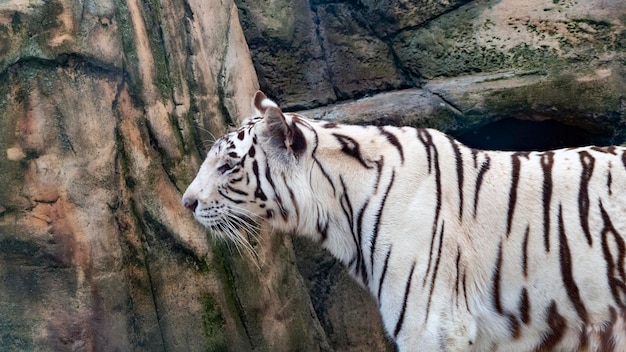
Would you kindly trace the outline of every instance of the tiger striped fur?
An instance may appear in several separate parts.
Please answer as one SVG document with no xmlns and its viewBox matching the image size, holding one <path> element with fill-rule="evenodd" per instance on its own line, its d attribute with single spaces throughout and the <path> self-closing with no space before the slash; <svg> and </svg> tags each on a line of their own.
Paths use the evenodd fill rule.
<svg viewBox="0 0 626 352">
<path fill-rule="evenodd" d="M 430 129 L 343 125 L 330 122 L 309 120 L 300 115 L 283 112 L 259 91 L 254 100 L 259 116 L 246 121 L 238 130 L 217 140 L 182 200 L 204 226 L 242 242 L 238 229 L 252 223 L 267 222 L 276 230 L 295 233 L 316 240 L 348 267 L 352 276 L 371 292 L 378 305 L 387 333 L 395 340 L 400 351 L 626 351 L 626 149 L 618 147 L 583 147 L 541 152 L 514 152 L 482 151 L 469 148 L 444 134 Z"/>
</svg>

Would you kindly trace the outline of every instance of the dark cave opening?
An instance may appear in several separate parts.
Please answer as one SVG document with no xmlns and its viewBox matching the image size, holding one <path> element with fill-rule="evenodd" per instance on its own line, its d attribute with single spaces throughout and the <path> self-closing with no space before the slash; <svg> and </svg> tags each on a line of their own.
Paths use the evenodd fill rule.
<svg viewBox="0 0 626 352">
<path fill-rule="evenodd" d="M 535 121 L 512 118 L 505 118 L 472 131 L 456 136 L 459 141 L 472 148 L 488 150 L 521 151 L 542 151 L 563 148 L 590 145 L 605 146 L 613 143 L 612 136 L 594 134 L 581 128 L 564 124 L 554 120 Z"/>
</svg>

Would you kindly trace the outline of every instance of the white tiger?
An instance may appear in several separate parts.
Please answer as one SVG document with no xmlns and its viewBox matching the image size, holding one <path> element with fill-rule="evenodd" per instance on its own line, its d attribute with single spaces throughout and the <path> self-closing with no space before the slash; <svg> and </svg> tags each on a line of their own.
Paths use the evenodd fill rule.
<svg viewBox="0 0 626 352">
<path fill-rule="evenodd" d="M 306 119 L 301 115 L 283 112 L 259 91 L 253 100 L 259 116 L 248 120 L 237 130 L 216 141 L 182 200 L 204 226 L 235 240 L 245 241 L 237 230 L 257 221 L 266 221 L 277 230 L 296 233 L 316 240 L 346 265 L 353 277 L 370 291 L 377 303 L 387 332 L 395 340 L 400 351 L 626 351 L 626 149 L 618 147 L 585 147 L 542 152 L 514 152 L 480 151 L 467 147 L 435 130 L 404 127 L 353 126 Z"/>
</svg>

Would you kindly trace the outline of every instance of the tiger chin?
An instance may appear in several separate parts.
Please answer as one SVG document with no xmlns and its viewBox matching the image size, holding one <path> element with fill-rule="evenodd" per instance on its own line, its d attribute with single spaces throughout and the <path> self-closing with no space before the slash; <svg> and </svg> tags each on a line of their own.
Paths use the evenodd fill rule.
<svg viewBox="0 0 626 352">
<path fill-rule="evenodd" d="M 257 92 L 253 101 L 257 116 L 243 122 L 241 127 L 216 141 L 183 197 L 183 203 L 205 227 L 241 242 L 246 242 L 240 232 L 266 223 L 274 229 L 308 237 L 319 243 L 347 266 L 353 278 L 366 287 L 377 302 L 386 331 L 402 351 L 626 351 L 626 149 L 618 147 L 583 147 L 541 152 L 502 152 L 471 149 L 439 131 L 406 127 L 353 126 L 309 119 L 294 113 L 285 113 L 261 92 Z"/>
</svg>

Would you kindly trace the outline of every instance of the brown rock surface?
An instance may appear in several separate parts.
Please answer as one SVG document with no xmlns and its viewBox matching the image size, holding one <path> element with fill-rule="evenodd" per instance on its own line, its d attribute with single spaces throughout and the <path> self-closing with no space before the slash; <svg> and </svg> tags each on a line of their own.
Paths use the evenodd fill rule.
<svg viewBox="0 0 626 352">
<path fill-rule="evenodd" d="M 254 56 L 255 67 L 259 81 L 268 95 L 280 101 L 284 107 L 302 108 L 327 104 L 336 100 L 336 95 L 330 82 L 330 74 L 318 36 L 314 16 L 310 9 L 308 0 L 273 1 L 236 0 L 247 41 Z"/>
<path fill-rule="evenodd" d="M 235 6 L 229 1 L 70 1 L 28 2 L 13 0 L 0 3 L 0 179 L 3 185 L 0 191 L 0 351 L 152 351 L 261 350 L 281 351 L 330 349 L 312 308 L 304 283 L 297 271 L 288 237 L 261 238 L 258 267 L 229 246 L 206 238 L 206 233 L 180 205 L 180 195 L 195 173 L 213 135 L 223 134 L 227 124 L 250 114 L 250 98 L 258 86 Z"/>
<path fill-rule="evenodd" d="M 624 98 L 626 50 L 626 5 L 623 1 L 515 0 L 436 1 L 424 0 L 413 1 L 399 0 L 353 2 L 325 0 L 282 0 L 273 2 L 275 7 L 290 8 L 297 2 L 299 10 L 312 13 L 315 19 L 307 28 L 306 33 L 317 32 L 319 37 L 309 36 L 312 47 L 323 49 L 315 57 L 316 65 L 329 71 L 329 76 L 319 75 L 318 79 L 331 86 L 337 100 L 349 101 L 400 88 L 420 88 L 435 99 L 429 104 L 423 104 L 424 110 L 412 110 L 411 116 L 430 116 L 413 121 L 428 121 L 424 126 L 445 125 L 442 129 L 449 131 L 461 131 L 509 117 L 539 120 L 548 118 L 583 128 L 620 143 L 624 138 Z M 316 108 L 325 103 L 314 97 L 325 92 L 318 89 L 297 92 L 297 105 L 289 94 L 298 76 L 309 71 L 306 65 L 283 65 L 280 57 L 273 59 L 271 66 L 265 66 L 265 51 L 279 51 L 287 57 L 293 52 L 303 63 L 310 59 L 290 49 L 289 42 L 274 41 L 275 33 L 292 33 L 297 37 L 302 31 L 290 32 L 284 24 L 294 17 L 290 12 L 280 13 L 258 11 L 263 5 L 252 6 L 244 0 L 238 2 L 241 12 L 252 20 L 244 23 L 244 30 L 251 46 L 256 69 L 260 72 L 269 68 L 282 74 L 260 81 L 261 88 L 280 93 L 272 95 L 284 107 L 294 110 Z M 431 106 L 442 99 L 461 114 L 452 125 L 446 125 L 448 116 L 444 114 L 442 123 L 432 123 L 438 118 L 429 115 Z M 388 103 L 380 106 L 382 115 L 406 116 L 404 100 L 393 101 L 393 95 L 383 95 Z M 273 31 L 261 32 L 262 42 L 251 29 L 268 16 L 275 19 Z M 367 121 L 379 111 L 375 108 L 362 117 Z M 357 113 L 345 118 L 351 121 L 360 120 Z M 404 123 L 408 118 L 402 117 L 396 123 Z"/>
<path fill-rule="evenodd" d="M 318 27 L 320 41 L 324 50 L 325 58 L 328 68 L 330 81 L 339 100 L 349 99 L 356 96 L 361 96 L 369 93 L 401 88 L 407 84 L 395 63 L 392 52 L 386 43 L 370 32 L 368 19 L 355 10 L 353 6 L 347 3 L 331 3 L 317 6 L 315 12 L 319 23 Z"/>
</svg>

